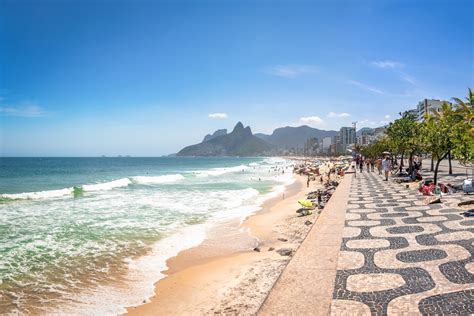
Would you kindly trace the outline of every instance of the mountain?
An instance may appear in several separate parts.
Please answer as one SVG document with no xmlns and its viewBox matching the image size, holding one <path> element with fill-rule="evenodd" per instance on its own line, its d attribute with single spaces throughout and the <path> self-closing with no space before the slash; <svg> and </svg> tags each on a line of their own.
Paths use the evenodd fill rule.
<svg viewBox="0 0 474 316">
<path fill-rule="evenodd" d="M 267 155 L 271 154 L 271 151 L 276 149 L 275 146 L 253 135 L 250 127 L 244 127 L 242 123 L 238 122 L 230 134 L 218 132 L 223 135 L 213 137 L 218 131 L 212 135 L 206 135 L 205 140 L 201 143 L 185 147 L 177 153 L 177 156 L 252 156 Z M 207 136 L 211 136 L 210 140 Z"/>
<path fill-rule="evenodd" d="M 211 134 L 207 134 L 204 138 L 202 142 L 205 142 L 210 140 L 219 136 L 226 135 L 227 133 L 227 129 L 218 129 L 220 130 L 216 130 L 211 136 Z"/>
<path fill-rule="evenodd" d="M 373 128 L 365 127 L 364 127 L 360 129 L 356 132 L 357 137 L 358 136 L 365 135 L 370 134 L 370 135 L 374 133 L 374 129 Z"/>
<path fill-rule="evenodd" d="M 320 140 L 325 137 L 330 137 L 335 136 L 339 133 L 336 131 L 331 131 L 321 130 L 304 125 L 297 127 L 288 127 L 290 126 L 275 129 L 271 135 L 261 134 L 254 134 L 259 138 L 282 149 L 299 148 L 303 148 L 305 143 L 308 138 L 312 138 L 314 137 Z"/>
</svg>

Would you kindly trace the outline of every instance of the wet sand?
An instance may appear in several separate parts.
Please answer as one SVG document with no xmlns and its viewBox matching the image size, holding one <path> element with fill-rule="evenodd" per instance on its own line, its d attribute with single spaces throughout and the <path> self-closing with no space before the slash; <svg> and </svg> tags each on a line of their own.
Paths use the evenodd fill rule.
<svg viewBox="0 0 474 316">
<path fill-rule="evenodd" d="M 311 182 L 310 188 L 306 188 L 306 177 L 295 175 L 297 181 L 288 187 L 283 194 L 264 203 L 262 210 L 249 217 L 241 223 L 237 220 L 223 223 L 210 231 L 208 238 L 199 246 L 181 252 L 175 257 L 167 261 L 166 277 L 155 284 L 155 295 L 150 301 L 136 307 L 129 307 L 126 312 L 131 315 L 153 315 L 176 314 L 184 315 L 209 314 L 255 314 L 291 257 L 280 255 L 277 251 L 283 249 L 295 252 L 313 225 L 306 221 L 314 222 L 318 213 L 298 218 L 296 212 L 298 207 L 297 200 L 304 198 L 306 193 L 320 188 L 319 182 Z"/>
</svg>

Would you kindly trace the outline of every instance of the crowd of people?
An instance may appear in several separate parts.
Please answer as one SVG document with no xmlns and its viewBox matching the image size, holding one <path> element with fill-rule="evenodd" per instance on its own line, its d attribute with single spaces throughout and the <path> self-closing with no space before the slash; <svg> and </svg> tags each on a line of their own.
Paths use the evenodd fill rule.
<svg viewBox="0 0 474 316">
<path fill-rule="evenodd" d="M 361 155 L 358 155 L 355 159 L 356 166 L 362 173 L 364 170 L 364 164 L 367 171 L 368 172 L 375 172 L 375 169 L 377 169 L 379 175 L 382 175 L 382 170 L 384 173 L 385 177 L 385 181 L 388 181 L 388 176 L 391 170 L 392 170 L 392 166 L 391 161 L 388 155 L 383 158 L 374 159 L 366 158 Z"/>
<path fill-rule="evenodd" d="M 392 165 L 392 160 L 390 155 L 386 155 L 382 158 L 373 159 L 365 157 L 361 155 L 357 155 L 355 159 L 356 168 L 358 168 L 362 173 L 364 170 L 364 165 L 368 173 L 369 172 L 375 172 L 376 169 L 379 175 L 383 174 L 385 178 L 384 181 L 388 181 L 389 173 L 395 173 L 400 176 L 406 176 L 410 181 L 421 180 L 421 176 L 420 172 L 421 168 L 421 159 L 415 156 L 411 158 L 412 160 L 405 172 L 402 166 L 397 166 L 396 159 Z"/>
</svg>

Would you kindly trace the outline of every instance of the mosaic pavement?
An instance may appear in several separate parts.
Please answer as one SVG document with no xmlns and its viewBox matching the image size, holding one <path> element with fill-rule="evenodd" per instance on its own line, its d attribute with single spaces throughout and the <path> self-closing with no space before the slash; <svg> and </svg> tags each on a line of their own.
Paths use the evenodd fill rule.
<svg viewBox="0 0 474 316">
<path fill-rule="evenodd" d="M 474 219 L 461 216 L 462 210 L 453 207 L 460 201 L 456 198 L 447 198 L 443 204 L 424 205 L 423 197 L 395 183 L 382 181 L 382 177 L 374 173 L 364 172 L 352 180 L 342 244 L 337 266 L 337 272 L 331 307 L 331 315 L 413 315 L 417 314 L 436 315 L 468 315 L 474 313 Z"/>
</svg>

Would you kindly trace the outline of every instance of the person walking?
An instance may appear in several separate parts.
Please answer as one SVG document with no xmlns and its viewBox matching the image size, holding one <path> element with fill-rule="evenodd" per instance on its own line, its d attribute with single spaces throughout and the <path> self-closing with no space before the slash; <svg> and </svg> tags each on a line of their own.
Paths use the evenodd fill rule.
<svg viewBox="0 0 474 316">
<path fill-rule="evenodd" d="M 386 156 L 384 160 L 382 162 L 382 169 L 384 170 L 385 176 L 385 180 L 383 181 L 388 181 L 388 176 L 391 169 L 391 164 L 388 156 Z"/>
<path fill-rule="evenodd" d="M 364 160 L 362 156 L 361 157 L 359 161 L 359 165 L 360 171 L 362 174 L 363 168 Z"/>
<path fill-rule="evenodd" d="M 367 172 L 370 172 L 370 166 L 371 160 L 370 159 L 366 159 L 365 162 L 367 170 Z"/>
<path fill-rule="evenodd" d="M 380 158 L 379 157 L 376 161 L 376 166 L 378 170 L 378 174 L 381 175 L 382 175 L 382 159 Z"/>
<path fill-rule="evenodd" d="M 375 168 L 375 159 L 371 159 L 370 162 L 371 167 L 371 171 L 374 172 L 375 171 L 374 166 Z"/>
</svg>

